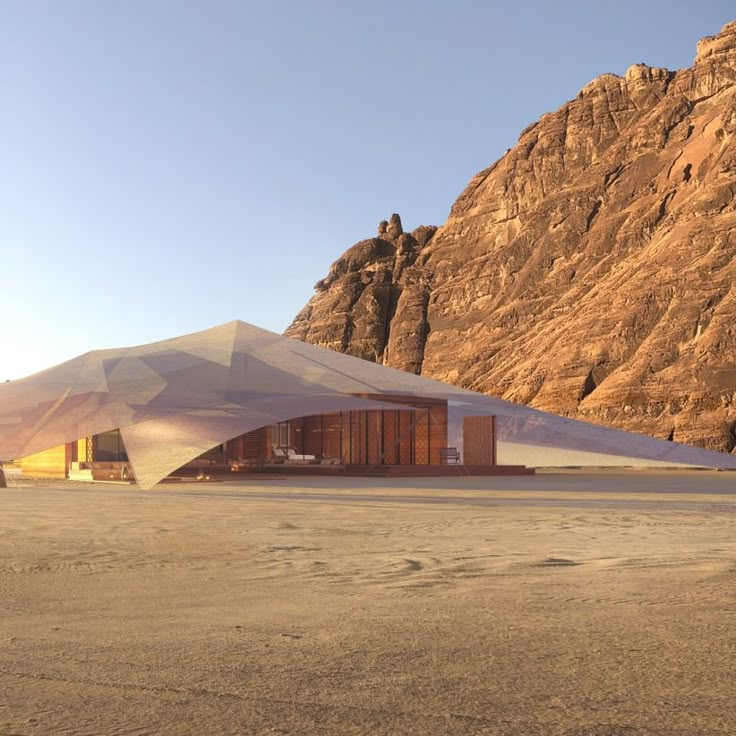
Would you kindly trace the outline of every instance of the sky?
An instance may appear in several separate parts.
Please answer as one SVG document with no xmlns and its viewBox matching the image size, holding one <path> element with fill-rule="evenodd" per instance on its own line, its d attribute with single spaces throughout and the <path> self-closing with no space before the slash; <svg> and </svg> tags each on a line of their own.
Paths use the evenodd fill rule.
<svg viewBox="0 0 736 736">
<path fill-rule="evenodd" d="M 281 333 L 312 295 L 314 283 L 325 276 L 331 263 L 354 242 L 374 235 L 379 221 L 398 211 L 407 230 L 422 224 L 441 224 L 468 180 L 514 145 L 523 127 L 572 98 L 593 77 L 641 62 L 673 69 L 691 66 L 698 38 L 713 34 L 736 16 L 732 0 L 648 2 L 571 0 L 502 2 L 467 0 L 83 0 L 0 0 L 0 380 L 18 379 L 93 349 L 139 344 L 201 330 L 238 318 Z"/>
</svg>

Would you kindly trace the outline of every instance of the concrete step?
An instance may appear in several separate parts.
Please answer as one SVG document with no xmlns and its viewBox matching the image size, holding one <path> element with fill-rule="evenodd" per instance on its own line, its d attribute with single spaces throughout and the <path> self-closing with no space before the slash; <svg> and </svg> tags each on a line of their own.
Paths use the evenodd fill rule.
<svg viewBox="0 0 736 736">
<path fill-rule="evenodd" d="M 69 480 L 80 481 L 93 481 L 94 479 L 93 475 L 91 470 L 87 469 L 70 469 L 68 476 Z"/>
</svg>

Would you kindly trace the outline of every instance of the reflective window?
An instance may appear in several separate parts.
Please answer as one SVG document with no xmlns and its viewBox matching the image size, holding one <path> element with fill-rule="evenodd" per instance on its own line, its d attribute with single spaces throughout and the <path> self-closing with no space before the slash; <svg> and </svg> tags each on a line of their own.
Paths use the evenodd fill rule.
<svg viewBox="0 0 736 736">
<path fill-rule="evenodd" d="M 118 462 L 128 462 L 128 457 L 119 430 L 113 430 L 108 432 L 95 435 L 93 439 L 93 457 L 94 461 Z"/>
</svg>

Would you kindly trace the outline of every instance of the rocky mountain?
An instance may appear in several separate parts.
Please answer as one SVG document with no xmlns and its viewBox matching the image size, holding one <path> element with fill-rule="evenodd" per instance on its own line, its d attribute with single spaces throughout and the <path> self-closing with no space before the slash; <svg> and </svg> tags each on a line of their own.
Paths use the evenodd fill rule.
<svg viewBox="0 0 736 736">
<path fill-rule="evenodd" d="M 473 178 L 453 206 L 446 224 L 404 233 L 398 215 L 379 225 L 377 237 L 359 242 L 338 259 L 286 333 L 303 340 L 567 416 L 725 451 L 735 451 L 736 441 L 736 22 L 698 43 L 694 66 L 677 72 L 636 63 L 622 77 L 608 73 L 589 83 L 574 99 L 522 131 L 517 146 Z"/>
</svg>

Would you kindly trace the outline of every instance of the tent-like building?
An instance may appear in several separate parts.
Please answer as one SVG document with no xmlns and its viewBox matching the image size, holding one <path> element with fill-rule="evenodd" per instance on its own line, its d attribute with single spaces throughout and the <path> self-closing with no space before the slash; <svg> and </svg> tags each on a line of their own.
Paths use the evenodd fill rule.
<svg viewBox="0 0 736 736">
<path fill-rule="evenodd" d="M 20 460 L 29 470 L 64 475 L 103 463 L 132 470 L 140 487 L 148 489 L 189 463 L 225 461 L 231 468 L 261 467 L 278 463 L 293 470 L 392 468 L 410 474 L 460 458 L 464 467 L 475 473 L 504 466 L 684 466 L 736 468 L 736 457 L 563 418 L 351 357 L 282 336 L 236 320 L 202 332 L 137 347 L 93 351 L 35 375 L 0 385 L 0 460 Z"/>
</svg>

